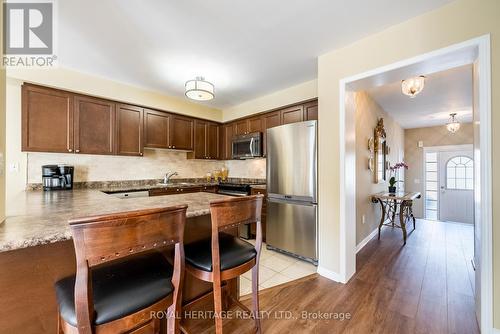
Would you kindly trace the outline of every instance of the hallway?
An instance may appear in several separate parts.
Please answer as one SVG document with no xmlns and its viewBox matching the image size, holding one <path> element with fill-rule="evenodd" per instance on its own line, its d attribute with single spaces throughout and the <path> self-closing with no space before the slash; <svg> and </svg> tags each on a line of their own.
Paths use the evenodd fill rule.
<svg viewBox="0 0 500 334">
<path fill-rule="evenodd" d="M 345 285 L 335 283 L 316 274 L 300 280 L 265 290 L 261 292 L 261 311 L 272 312 L 263 321 L 264 333 L 456 333 L 480 333 L 475 319 L 473 290 L 474 274 L 471 264 L 473 245 L 473 227 L 468 225 L 418 220 L 416 230 L 410 234 L 406 246 L 402 248 L 402 238 L 400 229 L 383 228 L 381 240 L 373 239 L 357 255 L 357 274 Z M 251 333 L 254 326 L 252 320 L 229 319 L 224 321 L 224 327 L 228 332 Z M 347 313 L 351 316 L 350 320 L 310 319 L 302 317 L 302 310 L 316 314 Z M 212 320 L 194 320 L 189 327 L 195 333 L 209 333 L 213 332 Z M 292 319 L 280 319 L 280 311 L 291 311 Z M 250 300 L 245 298 L 244 304 L 250 307 Z"/>
</svg>

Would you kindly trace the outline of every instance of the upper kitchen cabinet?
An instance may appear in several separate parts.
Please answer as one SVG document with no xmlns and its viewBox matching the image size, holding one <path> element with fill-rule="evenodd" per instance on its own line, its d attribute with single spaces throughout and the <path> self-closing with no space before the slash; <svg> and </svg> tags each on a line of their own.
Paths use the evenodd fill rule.
<svg viewBox="0 0 500 334">
<path fill-rule="evenodd" d="M 264 128 L 264 124 L 263 126 L 264 121 L 264 117 L 262 116 L 257 116 L 259 117 L 255 117 L 248 119 L 248 126 L 247 124 L 248 131 L 249 133 L 258 132 L 263 132 Z"/>
<path fill-rule="evenodd" d="M 176 115 L 172 115 L 170 125 L 170 136 L 169 148 L 180 150 L 185 150 L 190 151 L 194 150 L 194 119 L 182 116 Z"/>
<path fill-rule="evenodd" d="M 263 126 L 263 143 L 262 148 L 263 156 L 266 156 L 267 152 L 267 129 L 281 125 L 281 115 L 279 111 L 274 111 L 276 112 L 271 112 L 267 113 L 262 116 Z"/>
<path fill-rule="evenodd" d="M 73 151 L 73 95 L 62 91 L 25 84 L 22 87 L 22 151 L 53 152 L 69 153 Z"/>
<path fill-rule="evenodd" d="M 116 153 L 120 155 L 141 156 L 143 155 L 143 108 L 129 105 L 118 104 L 116 107 Z"/>
<path fill-rule="evenodd" d="M 318 120 L 318 101 L 316 100 L 304 104 L 304 120 Z"/>
<path fill-rule="evenodd" d="M 281 114 L 281 124 L 286 124 L 300 122 L 304 121 L 304 109 L 303 105 L 298 105 L 290 107 L 280 110 Z"/>
<path fill-rule="evenodd" d="M 232 141 L 234 134 L 234 130 L 235 128 L 234 123 L 227 123 L 229 124 L 225 124 L 220 127 L 220 141 L 221 159 L 225 160 L 229 160 L 232 159 Z"/>
<path fill-rule="evenodd" d="M 169 145 L 169 134 L 170 130 L 171 115 L 167 113 L 159 111 L 144 109 L 144 146 L 151 148 L 161 148 L 165 149 L 172 148 Z"/>
<path fill-rule="evenodd" d="M 219 125 L 215 123 L 209 122 L 207 125 L 207 142 L 206 146 L 207 156 L 211 159 L 219 159 L 220 157 L 219 142 Z"/>
<path fill-rule="evenodd" d="M 189 153 L 189 158 L 202 159 L 219 159 L 219 126 L 215 123 L 207 121 L 199 120 L 195 120 L 194 131 L 194 152 Z"/>
<path fill-rule="evenodd" d="M 245 119 L 237 121 L 234 124 L 234 135 L 241 135 L 249 133 L 248 124 L 248 119 Z"/>
<path fill-rule="evenodd" d="M 74 153 L 97 154 L 114 154 L 115 113 L 115 103 L 100 99 L 81 96 L 75 96 L 74 105 Z"/>
</svg>

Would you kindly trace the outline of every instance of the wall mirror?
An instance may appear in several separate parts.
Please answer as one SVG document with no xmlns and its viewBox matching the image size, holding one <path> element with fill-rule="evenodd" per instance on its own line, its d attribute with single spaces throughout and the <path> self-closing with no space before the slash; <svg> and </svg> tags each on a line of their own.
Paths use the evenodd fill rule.
<svg viewBox="0 0 500 334">
<path fill-rule="evenodd" d="M 386 139 L 386 134 L 383 122 L 383 118 L 380 118 L 374 131 L 374 183 L 381 183 L 387 181 L 387 151 L 388 151 Z"/>
</svg>

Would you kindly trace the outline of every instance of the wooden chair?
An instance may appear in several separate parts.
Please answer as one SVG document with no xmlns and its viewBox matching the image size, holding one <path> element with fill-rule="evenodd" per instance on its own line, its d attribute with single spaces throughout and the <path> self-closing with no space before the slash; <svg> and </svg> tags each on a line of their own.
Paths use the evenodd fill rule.
<svg viewBox="0 0 500 334">
<path fill-rule="evenodd" d="M 184 273 L 184 250 L 183 239 L 187 205 L 164 208 L 143 210 L 69 220 L 76 253 L 76 276 L 67 277 L 57 282 L 55 286 L 59 308 L 59 333 L 97 334 L 118 333 L 160 333 L 160 326 L 164 330 L 161 319 L 168 317 L 168 333 L 177 333 L 179 328 L 179 319 L 173 316 L 180 312 L 182 285 Z M 167 261 L 160 249 L 174 245 L 174 255 L 173 266 Z"/>
<path fill-rule="evenodd" d="M 186 245 L 186 271 L 195 277 L 204 281 L 213 283 L 213 296 L 214 300 L 216 333 L 222 334 L 222 320 L 220 316 L 222 311 L 222 285 L 224 281 L 235 278 L 252 269 L 252 288 L 253 312 L 237 300 L 232 299 L 236 304 L 254 316 L 257 333 L 261 333 L 261 327 L 259 313 L 258 286 L 258 274 L 260 253 L 262 244 L 261 217 L 263 195 L 256 196 L 238 197 L 210 202 L 212 229 L 211 237 Z M 234 236 L 222 232 L 231 228 L 236 228 L 241 224 L 256 223 L 256 241 L 255 246 Z M 183 327 L 183 332 L 187 332 Z"/>
</svg>

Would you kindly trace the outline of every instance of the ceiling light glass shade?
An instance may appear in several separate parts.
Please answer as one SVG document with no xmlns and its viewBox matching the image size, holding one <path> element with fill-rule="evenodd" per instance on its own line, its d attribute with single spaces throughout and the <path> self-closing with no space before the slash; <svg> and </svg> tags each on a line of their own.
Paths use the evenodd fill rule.
<svg viewBox="0 0 500 334">
<path fill-rule="evenodd" d="M 214 85 L 206 80 L 202 77 L 197 77 L 193 80 L 190 80 L 185 83 L 185 95 L 190 99 L 200 101 L 206 101 L 211 100 L 215 97 L 214 90 Z"/>
<path fill-rule="evenodd" d="M 402 93 L 412 98 L 413 98 L 423 90 L 425 82 L 425 77 L 423 76 L 417 76 L 419 77 L 415 77 L 407 79 L 402 81 Z"/>
<path fill-rule="evenodd" d="M 455 115 L 456 117 L 456 113 L 453 113 L 449 115 L 451 116 L 446 126 L 448 131 L 452 133 L 453 133 L 457 132 L 460 128 L 460 123 L 456 120 Z"/>
</svg>

